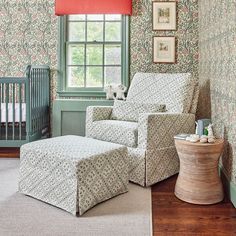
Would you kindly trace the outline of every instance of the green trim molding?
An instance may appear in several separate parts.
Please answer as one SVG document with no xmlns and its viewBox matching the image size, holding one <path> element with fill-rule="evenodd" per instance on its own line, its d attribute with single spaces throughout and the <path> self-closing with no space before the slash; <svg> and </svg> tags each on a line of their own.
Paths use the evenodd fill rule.
<svg viewBox="0 0 236 236">
<path fill-rule="evenodd" d="M 219 169 L 221 178 L 223 183 L 224 189 L 225 192 L 236 209 L 236 186 L 233 182 L 228 179 L 230 178 L 226 175 L 226 171 L 225 171 L 223 166 L 221 165 L 219 165 Z"/>
<path fill-rule="evenodd" d="M 75 99 L 56 99 L 53 103 L 53 122 L 52 135 L 53 137 L 65 135 L 77 135 L 84 136 L 85 134 L 85 128 L 86 110 L 88 106 L 112 106 L 114 101 L 112 100 L 104 100 L 100 99 L 96 100 Z"/>
</svg>

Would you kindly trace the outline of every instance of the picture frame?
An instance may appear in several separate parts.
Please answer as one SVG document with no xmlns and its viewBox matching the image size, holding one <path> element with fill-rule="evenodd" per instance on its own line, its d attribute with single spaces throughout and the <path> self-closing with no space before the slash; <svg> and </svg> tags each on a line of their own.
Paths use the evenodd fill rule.
<svg viewBox="0 0 236 236">
<path fill-rule="evenodd" d="M 172 64 L 176 63 L 176 41 L 175 37 L 169 36 L 154 36 L 153 39 L 153 63 L 159 63 Z"/>
<path fill-rule="evenodd" d="M 164 1 L 155 1 L 153 2 L 152 2 L 153 22 L 153 30 L 176 30 L 177 28 L 177 13 L 176 9 L 177 7 L 177 3 L 174 1 L 162 2 Z"/>
</svg>

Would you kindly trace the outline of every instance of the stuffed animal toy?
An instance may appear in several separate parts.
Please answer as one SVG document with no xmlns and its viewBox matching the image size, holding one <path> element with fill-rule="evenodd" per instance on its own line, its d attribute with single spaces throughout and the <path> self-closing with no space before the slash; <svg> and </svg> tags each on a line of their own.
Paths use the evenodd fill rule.
<svg viewBox="0 0 236 236">
<path fill-rule="evenodd" d="M 211 124 L 209 124 L 207 128 L 208 132 L 208 143 L 214 143 L 216 141 L 215 138 L 213 131 L 213 127 L 212 129 L 213 125 Z"/>
<path fill-rule="evenodd" d="M 206 135 L 202 135 L 200 138 L 200 143 L 207 143 L 208 141 L 208 136 Z"/>
<path fill-rule="evenodd" d="M 113 86 L 109 84 L 110 85 L 106 85 L 104 88 L 105 93 L 106 91 L 106 99 L 110 100 L 115 99 Z"/>
<path fill-rule="evenodd" d="M 195 134 L 191 134 L 190 136 L 186 138 L 186 141 L 188 141 L 192 143 L 194 143 L 198 142 L 200 138 L 199 139 L 199 135 Z"/>
<path fill-rule="evenodd" d="M 213 127 L 212 129 L 213 125 L 211 124 L 209 124 L 207 128 L 208 132 L 208 136 L 212 137 L 213 135 L 214 137 L 213 131 Z"/>
<path fill-rule="evenodd" d="M 125 93 L 127 89 L 128 88 L 121 84 L 118 85 L 114 86 L 114 89 L 113 87 L 115 94 L 116 92 L 116 99 L 121 100 L 126 100 L 124 92 Z"/>
<path fill-rule="evenodd" d="M 196 126 L 195 130 L 195 134 L 198 134 L 198 122 L 195 122 Z"/>
</svg>

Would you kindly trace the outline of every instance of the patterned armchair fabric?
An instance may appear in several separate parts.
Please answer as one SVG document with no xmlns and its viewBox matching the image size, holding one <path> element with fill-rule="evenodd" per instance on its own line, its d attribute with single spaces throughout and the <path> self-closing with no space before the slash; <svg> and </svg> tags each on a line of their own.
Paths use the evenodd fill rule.
<svg viewBox="0 0 236 236">
<path fill-rule="evenodd" d="M 97 121 L 93 122 L 92 132 L 90 132 L 90 136 L 88 133 L 87 136 L 101 140 L 116 143 L 130 147 L 137 147 L 138 133 L 138 124 L 137 122 L 133 122 L 114 120 L 104 120 L 100 121 Z"/>
<path fill-rule="evenodd" d="M 190 109 L 190 113 L 195 114 L 196 114 L 198 102 L 199 92 L 200 92 L 199 85 L 198 83 L 195 84 L 195 88 L 194 90 L 192 104 Z"/>
<path fill-rule="evenodd" d="M 173 74 L 151 73 L 136 73 L 132 81 L 127 97 L 127 101 L 130 101 L 140 103 L 154 103 L 165 104 L 168 111 L 171 112 L 188 113 L 190 109 L 192 102 L 193 97 L 193 93 L 195 82 L 189 73 L 181 74 Z"/>
<path fill-rule="evenodd" d="M 114 102 L 112 114 L 111 115 L 111 119 L 118 120 L 128 121 L 132 121 L 137 122 L 141 113 L 149 113 L 162 112 L 166 112 L 166 105 L 162 104 L 157 104 L 139 103 L 129 102 L 125 101 L 115 100 Z"/>
<path fill-rule="evenodd" d="M 179 159 L 174 144 L 174 135 L 181 133 L 194 133 L 195 127 L 195 114 L 197 105 L 199 90 L 198 86 L 195 80 L 191 78 L 191 74 L 161 74 L 137 73 L 132 81 L 127 97 L 127 101 L 132 102 L 141 103 L 166 104 L 167 112 L 149 113 L 141 113 L 137 122 L 118 121 L 111 120 L 112 107 L 89 107 L 87 111 L 86 130 L 86 136 L 94 138 L 117 143 L 128 146 L 129 168 L 130 181 L 137 183 L 143 186 L 150 186 L 175 174 L 179 171 Z M 122 128 L 120 128 L 127 125 L 130 132 Z"/>
<path fill-rule="evenodd" d="M 149 186 L 155 183 L 167 178 L 172 175 L 178 173 L 179 169 L 179 165 L 178 156 L 175 148 L 174 141 L 174 135 L 181 133 L 194 133 L 194 129 L 195 115 L 191 114 L 162 113 L 157 114 L 141 114 L 140 116 L 138 130 L 138 149 L 146 149 L 146 185 Z"/>
</svg>

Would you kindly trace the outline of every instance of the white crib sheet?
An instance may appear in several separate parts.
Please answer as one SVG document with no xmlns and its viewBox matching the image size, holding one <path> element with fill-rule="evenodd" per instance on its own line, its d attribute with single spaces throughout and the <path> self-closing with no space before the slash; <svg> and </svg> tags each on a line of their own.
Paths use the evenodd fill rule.
<svg viewBox="0 0 236 236">
<path fill-rule="evenodd" d="M 1 122 L 6 122 L 6 115 L 7 111 L 6 103 L 1 103 Z M 13 122 L 13 103 L 8 103 L 8 122 Z M 15 122 L 20 122 L 20 103 L 15 103 Z M 21 121 L 24 122 L 26 121 L 26 103 L 21 103 L 22 111 Z"/>
</svg>

